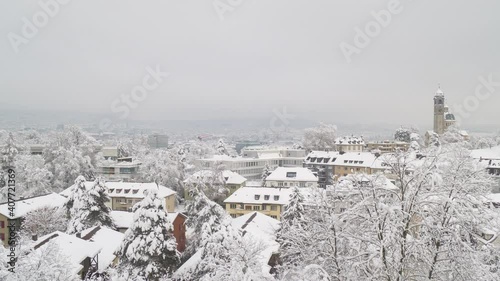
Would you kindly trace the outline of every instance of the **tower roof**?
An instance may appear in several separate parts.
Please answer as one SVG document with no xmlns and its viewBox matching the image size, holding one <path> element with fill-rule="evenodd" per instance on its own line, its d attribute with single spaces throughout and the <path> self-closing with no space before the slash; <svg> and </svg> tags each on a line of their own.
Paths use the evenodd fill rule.
<svg viewBox="0 0 500 281">
<path fill-rule="evenodd" d="M 438 88 L 435 94 L 437 96 L 443 96 L 444 94 L 444 93 L 441 89 L 440 84 L 438 84 Z"/>
</svg>

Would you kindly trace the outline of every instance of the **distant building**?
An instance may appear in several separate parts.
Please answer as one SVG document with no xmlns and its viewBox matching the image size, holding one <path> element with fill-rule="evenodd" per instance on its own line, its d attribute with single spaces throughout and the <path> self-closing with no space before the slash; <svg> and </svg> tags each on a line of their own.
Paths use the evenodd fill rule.
<svg viewBox="0 0 500 281">
<path fill-rule="evenodd" d="M 15 202 L 15 212 L 13 215 L 9 208 L 8 202 L 0 204 L 0 239 L 3 243 L 3 245 L 7 245 L 9 237 L 9 227 L 8 229 L 9 219 L 15 225 L 17 230 L 21 227 L 22 221 L 25 215 L 32 211 L 46 207 L 58 208 L 62 208 L 65 202 L 66 202 L 66 198 L 56 193 L 49 194 L 27 198 L 21 198 Z"/>
<path fill-rule="evenodd" d="M 312 171 L 318 178 L 318 187 L 324 188 L 328 185 L 333 185 L 333 167 L 332 161 L 341 154 L 337 151 L 311 151 L 306 157 L 304 161 L 304 166 Z"/>
<path fill-rule="evenodd" d="M 33 155 L 42 155 L 45 147 L 45 145 L 39 144 L 34 144 L 29 146 L 30 154 Z"/>
<path fill-rule="evenodd" d="M 443 135 L 447 131 L 450 126 L 456 125 L 456 120 L 454 114 L 449 111 L 449 107 L 445 103 L 445 98 L 444 93 L 439 86 L 434 96 L 434 120 L 433 131 L 428 131 L 425 136 L 425 142 L 427 146 L 428 146 L 433 135 L 435 133 L 439 136 Z M 469 136 L 467 132 L 463 130 L 459 132 L 465 140 L 469 140 Z"/>
<path fill-rule="evenodd" d="M 240 141 L 242 142 L 237 142 L 235 145 L 235 149 L 237 153 L 241 153 L 241 150 L 246 147 L 256 146 L 260 146 L 265 144 L 259 141 Z"/>
<path fill-rule="evenodd" d="M 335 150 L 341 152 L 362 152 L 365 146 L 365 142 L 362 137 L 348 136 L 346 137 L 340 137 L 336 139 L 335 140 Z"/>
<path fill-rule="evenodd" d="M 256 180 L 261 179 L 262 173 L 266 165 L 270 166 L 273 170 L 277 167 L 298 167 L 302 166 L 303 160 L 305 155 L 305 151 L 300 149 L 280 148 L 250 147 L 242 149 L 242 156 L 238 156 L 216 155 L 211 158 L 199 159 L 196 161 L 196 165 L 202 169 L 212 169 L 217 165 L 221 164 L 225 166 L 225 169 L 235 172 L 250 180 Z"/>
<path fill-rule="evenodd" d="M 154 134 L 149 136 L 148 137 L 148 145 L 152 148 L 167 148 L 168 146 L 168 135 Z"/>
<path fill-rule="evenodd" d="M 242 187 L 235 192 L 224 201 L 226 207 L 226 211 L 234 218 L 256 211 L 269 216 L 280 221 L 282 212 L 284 211 L 284 207 L 288 204 L 292 193 L 292 189 L 284 188 L 258 187 Z"/>
<path fill-rule="evenodd" d="M 103 176 L 106 180 L 111 181 L 134 181 L 137 177 L 139 171 L 140 165 L 143 163 L 130 157 L 125 157 L 115 159 L 117 160 L 112 160 L 115 154 L 112 150 L 108 150 L 107 153 L 110 160 L 104 161 L 98 166 L 98 175 Z"/>
<path fill-rule="evenodd" d="M 159 198 L 163 199 L 163 207 L 168 212 L 175 212 L 176 192 L 171 189 L 161 185 L 157 185 L 156 183 L 141 183 L 119 182 L 106 182 L 105 185 L 108 190 L 108 194 L 111 198 L 111 202 L 108 202 L 108 206 L 113 210 L 124 211 L 131 211 L 134 204 L 135 204 L 145 198 L 144 192 L 148 189 L 157 189 Z M 70 195 L 73 185 L 64 190 L 60 194 L 66 197 Z M 85 184 L 87 189 L 91 188 L 94 183 L 88 180 Z"/>
<path fill-rule="evenodd" d="M 116 160 L 120 157 L 118 147 L 114 146 L 105 146 L 104 148 L 103 146 L 101 150 L 103 158 L 107 160 Z"/>
<path fill-rule="evenodd" d="M 392 153 L 396 151 L 406 151 L 410 148 L 410 144 L 406 142 L 396 141 L 391 141 L 385 140 L 387 141 L 372 142 L 368 142 L 366 146 L 366 151 L 371 152 L 374 150 L 378 150 L 381 154 Z"/>
<path fill-rule="evenodd" d="M 305 158 L 304 166 L 310 169 L 318 175 L 318 186 L 324 188 L 328 185 L 331 185 L 341 177 L 351 174 L 363 173 L 366 174 L 373 174 L 377 172 L 384 172 L 388 168 L 379 156 L 369 152 L 361 152 L 357 153 L 353 152 L 345 152 L 347 153 L 337 152 L 313 151 Z"/>
<path fill-rule="evenodd" d="M 278 167 L 267 177 L 265 183 L 267 187 L 318 187 L 318 179 L 316 175 L 310 170 L 306 168 L 300 167 Z"/>
</svg>

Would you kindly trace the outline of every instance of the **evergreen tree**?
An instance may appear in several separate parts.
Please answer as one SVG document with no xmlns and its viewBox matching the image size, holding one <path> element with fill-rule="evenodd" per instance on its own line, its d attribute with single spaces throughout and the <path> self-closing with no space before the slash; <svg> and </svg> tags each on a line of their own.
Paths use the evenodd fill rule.
<svg viewBox="0 0 500 281">
<path fill-rule="evenodd" d="M 110 209 L 105 203 L 110 201 L 110 199 L 106 192 L 103 179 L 99 178 L 94 181 L 91 188 L 87 189 L 83 177 L 78 177 L 75 182 L 75 186 L 66 204 L 66 209 L 69 209 L 70 219 L 67 232 L 70 234 L 80 232 L 85 229 L 95 226 L 106 226 L 113 229 L 116 228 L 110 214 Z"/>
<path fill-rule="evenodd" d="M 180 262 L 180 255 L 177 249 L 177 245 L 172 233 L 173 227 L 172 223 L 168 219 L 167 214 L 162 205 L 162 200 L 158 197 L 156 189 L 151 189 L 146 191 L 145 198 L 134 206 L 134 220 L 133 224 L 127 231 L 121 246 L 117 253 L 120 259 L 120 263 L 118 267 L 119 274 L 123 280 L 157 280 L 170 274 L 176 269 Z"/>
<path fill-rule="evenodd" d="M 268 177 L 271 172 L 271 170 L 270 166 L 266 163 L 266 164 L 263 170 L 261 177 L 261 185 L 264 186 L 265 186 L 266 182 L 266 178 Z"/>
<path fill-rule="evenodd" d="M 219 139 L 218 144 L 216 149 L 218 154 L 221 155 L 227 155 L 229 154 L 226 148 L 226 146 L 223 140 L 224 139 Z"/>
<path fill-rule="evenodd" d="M 295 258 L 297 257 L 296 249 L 292 249 L 291 245 L 295 243 L 299 233 L 303 233 L 306 226 L 305 221 L 304 198 L 298 187 L 294 187 L 292 194 L 290 196 L 290 201 L 281 217 L 281 226 L 277 233 L 277 241 L 280 245 L 280 257 L 285 268 L 292 264 L 296 264 Z"/>
<path fill-rule="evenodd" d="M 9 167 L 14 167 L 14 162 L 16 155 L 20 153 L 19 152 L 18 148 L 15 143 L 14 137 L 12 133 L 9 133 L 8 138 L 7 136 L 6 144 L 3 148 L 2 150 L 3 160 L 3 165 L 4 169 L 8 168 Z"/>
</svg>

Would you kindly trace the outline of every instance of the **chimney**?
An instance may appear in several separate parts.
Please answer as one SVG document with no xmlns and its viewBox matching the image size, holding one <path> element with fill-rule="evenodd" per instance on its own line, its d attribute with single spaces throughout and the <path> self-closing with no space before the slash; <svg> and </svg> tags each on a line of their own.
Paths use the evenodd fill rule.
<svg viewBox="0 0 500 281">
<path fill-rule="evenodd" d="M 81 233 L 79 232 L 77 232 L 76 235 L 77 238 L 81 238 Z"/>
<path fill-rule="evenodd" d="M 33 236 L 32 234 L 32 239 L 33 241 L 37 241 L 38 237 L 35 233 Z"/>
</svg>

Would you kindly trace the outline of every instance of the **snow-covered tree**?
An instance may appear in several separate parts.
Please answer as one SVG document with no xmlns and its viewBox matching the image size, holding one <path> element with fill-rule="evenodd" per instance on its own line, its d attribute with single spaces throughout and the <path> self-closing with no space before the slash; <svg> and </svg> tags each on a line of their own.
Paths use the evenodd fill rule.
<svg viewBox="0 0 500 281">
<path fill-rule="evenodd" d="M 277 240 L 280 245 L 280 257 L 286 269 L 289 265 L 298 262 L 294 259 L 299 256 L 297 252 L 299 249 L 293 246 L 296 237 L 289 236 L 290 234 L 295 235 L 299 233 L 304 233 L 305 221 L 304 198 L 299 189 L 300 188 L 295 187 L 290 197 L 290 200 L 287 206 L 281 217 L 281 223 L 280 228 L 277 234 Z"/>
<path fill-rule="evenodd" d="M 22 231 L 22 235 L 29 239 L 35 235 L 38 237 L 57 231 L 63 232 L 67 229 L 68 220 L 65 213 L 63 209 L 51 207 L 43 207 L 32 211 L 26 214 L 23 219 L 21 233 Z"/>
<path fill-rule="evenodd" d="M 53 176 L 51 172 L 46 168 L 44 160 L 41 155 L 32 155 L 20 154 L 15 158 L 14 165 L 16 171 L 22 171 L 22 173 L 18 173 L 16 180 L 16 185 L 19 187 L 20 195 L 26 197 L 48 194 L 52 191 L 51 181 Z"/>
<path fill-rule="evenodd" d="M 402 126 L 401 127 L 397 129 L 394 136 L 394 140 L 397 141 L 405 142 L 409 143 L 412 141 L 416 141 L 418 142 L 420 138 L 418 134 L 418 129 L 412 126 L 408 127 Z"/>
<path fill-rule="evenodd" d="M 62 281 L 74 281 L 81 280 L 78 275 L 74 273 L 75 268 L 73 268 L 69 258 L 65 254 L 56 243 L 50 241 L 39 248 L 29 253 L 19 253 L 18 260 L 16 267 L 16 272 L 13 274 L 8 272 L 3 277 L 0 269 L 0 279 L 7 281 L 37 281 L 41 280 Z M 0 254 L 7 256 L 7 253 L 3 253 L 0 249 Z M 2 263 L 1 267 L 6 265 Z"/>
<path fill-rule="evenodd" d="M 148 151 L 147 155 L 143 155 L 141 159 L 142 163 L 138 176 L 138 180 L 146 182 L 154 182 L 168 187 L 176 191 L 180 194 L 183 194 L 184 165 L 179 159 L 177 154 L 167 151 L 159 149 Z"/>
<path fill-rule="evenodd" d="M 1 153 L 2 157 L 2 161 L 4 169 L 8 167 L 14 167 L 14 161 L 15 159 L 17 154 L 19 154 L 18 146 L 16 144 L 13 133 L 9 133 L 4 147 L 2 149 Z"/>
<path fill-rule="evenodd" d="M 266 182 L 266 179 L 271 173 L 272 172 L 270 167 L 266 162 L 266 164 L 263 170 L 261 177 L 261 185 L 264 186 L 265 186 Z"/>
<path fill-rule="evenodd" d="M 44 150 L 43 155 L 49 171 L 54 175 L 52 184 L 55 189 L 61 190 L 67 188 L 78 175 L 85 175 L 86 178 L 94 180 L 95 176 L 95 171 L 98 161 L 100 161 L 101 154 L 98 153 L 99 149 L 99 143 L 79 128 L 75 127 L 70 127 L 61 132 L 49 136 L 49 141 Z"/>
<path fill-rule="evenodd" d="M 227 148 L 226 150 L 226 145 L 223 140 L 224 139 L 219 139 L 216 149 L 218 154 L 221 155 L 227 155 L 229 154 Z"/>
<path fill-rule="evenodd" d="M 459 128 L 455 126 L 451 126 L 447 128 L 447 129 L 441 137 L 440 139 L 442 143 L 446 144 L 449 143 L 457 143 L 462 142 L 464 141 L 464 137 L 463 137 Z"/>
<path fill-rule="evenodd" d="M 306 150 L 335 150 L 335 142 L 337 127 L 334 125 L 321 123 L 318 127 L 309 128 L 305 130 L 304 135 L 303 145 Z"/>
<path fill-rule="evenodd" d="M 166 277 L 176 269 L 180 262 L 180 255 L 177 249 L 177 244 L 175 238 L 172 233 L 173 229 L 172 222 L 169 221 L 167 214 L 162 205 L 162 201 L 158 196 L 156 189 L 151 189 L 146 191 L 145 198 L 133 207 L 134 217 L 134 221 L 131 227 L 127 231 L 120 248 L 117 253 L 120 260 L 118 270 L 122 280 L 158 280 L 162 277 Z"/>
<path fill-rule="evenodd" d="M 105 204 L 111 200 L 107 193 L 104 182 L 101 178 L 97 178 L 93 183 L 91 187 L 87 189 L 84 180 L 82 183 L 82 177 L 78 177 L 66 204 L 66 209 L 69 209 L 70 217 L 67 231 L 69 234 L 80 232 L 85 229 L 95 226 L 106 226 L 113 229 L 116 228 L 110 214 L 111 209 Z"/>
</svg>

